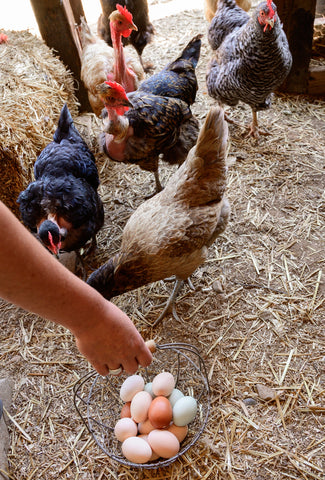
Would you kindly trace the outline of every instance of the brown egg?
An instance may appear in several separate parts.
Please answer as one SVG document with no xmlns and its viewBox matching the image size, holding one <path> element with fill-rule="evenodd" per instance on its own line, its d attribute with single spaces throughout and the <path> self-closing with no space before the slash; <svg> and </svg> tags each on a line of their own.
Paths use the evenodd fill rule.
<svg viewBox="0 0 325 480">
<path fill-rule="evenodd" d="M 177 426 L 173 423 L 168 427 L 168 431 L 169 431 L 174 434 L 180 443 L 183 441 L 186 436 L 188 432 L 188 427 L 187 425 L 183 426 Z"/>
<path fill-rule="evenodd" d="M 126 402 L 121 409 L 120 416 L 121 418 L 125 418 L 126 417 L 131 418 L 131 412 L 130 408 L 131 402 Z"/>
<path fill-rule="evenodd" d="M 159 396 L 155 398 L 151 402 L 148 413 L 148 417 L 152 425 L 156 428 L 163 428 L 168 427 L 172 419 L 173 413 L 172 407 L 169 401 L 165 396 Z"/>
</svg>

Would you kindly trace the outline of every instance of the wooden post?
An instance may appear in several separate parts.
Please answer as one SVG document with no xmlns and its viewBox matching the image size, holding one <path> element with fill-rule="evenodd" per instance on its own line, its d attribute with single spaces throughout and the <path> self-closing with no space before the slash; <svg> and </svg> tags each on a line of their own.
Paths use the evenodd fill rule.
<svg viewBox="0 0 325 480">
<path fill-rule="evenodd" d="M 73 23 L 79 23 L 80 14 L 84 15 L 81 0 L 72 0 L 71 4 L 67 5 L 67 0 L 30 0 L 38 25 L 41 35 L 48 47 L 53 48 L 62 61 L 73 74 L 75 83 L 75 93 L 81 105 L 80 111 L 92 111 L 88 98 L 88 94 L 80 77 L 81 64 L 80 57 L 80 46 L 78 42 L 78 36 Z"/>
<path fill-rule="evenodd" d="M 316 0 L 275 0 L 279 16 L 288 39 L 290 49 L 293 59 L 293 64 L 290 72 L 280 90 L 292 93 L 308 93 L 309 71 L 309 66 L 312 53 L 313 31 L 314 20 L 315 16 Z"/>
</svg>

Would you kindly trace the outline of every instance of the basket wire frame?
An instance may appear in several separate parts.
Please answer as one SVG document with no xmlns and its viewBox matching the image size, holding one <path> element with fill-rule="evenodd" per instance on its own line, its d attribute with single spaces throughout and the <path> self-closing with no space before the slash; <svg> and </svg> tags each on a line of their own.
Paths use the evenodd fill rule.
<svg viewBox="0 0 325 480">
<path fill-rule="evenodd" d="M 195 419 L 188 425 L 189 429 L 187 435 L 181 444 L 179 452 L 173 457 L 166 459 L 162 459 L 140 464 L 128 461 L 121 452 L 121 444 L 114 435 L 114 428 L 117 421 L 120 417 L 120 412 L 124 403 L 121 399 L 119 394 L 121 386 L 127 375 L 103 377 L 93 371 L 80 378 L 74 386 L 74 405 L 82 420 L 95 441 L 102 451 L 115 461 L 128 467 L 152 469 L 169 465 L 182 455 L 196 443 L 203 431 L 207 422 L 210 410 L 210 389 L 205 364 L 196 346 L 184 343 L 169 343 L 167 344 L 157 345 L 153 360 L 149 367 L 139 369 L 137 373 L 144 378 L 145 383 L 151 382 L 155 375 L 164 371 L 172 373 L 175 379 L 175 388 L 181 390 L 183 394 L 192 396 L 196 399 L 198 407 Z"/>
</svg>

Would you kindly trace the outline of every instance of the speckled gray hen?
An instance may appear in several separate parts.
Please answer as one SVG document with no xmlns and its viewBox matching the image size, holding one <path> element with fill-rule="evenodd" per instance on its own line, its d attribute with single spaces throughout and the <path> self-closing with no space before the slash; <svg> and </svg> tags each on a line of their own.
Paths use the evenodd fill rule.
<svg viewBox="0 0 325 480">
<path fill-rule="evenodd" d="M 210 45 L 216 51 L 209 65 L 207 73 L 207 86 L 209 95 L 218 100 L 219 103 L 233 106 L 241 101 L 251 106 L 253 113 L 253 121 L 250 132 L 254 136 L 258 136 L 257 111 L 269 108 L 271 104 L 272 92 L 283 83 L 290 70 L 292 63 L 292 58 L 287 39 L 278 16 L 276 5 L 269 0 L 260 3 L 256 8 L 251 17 L 237 6 L 234 0 L 220 0 L 215 16 L 210 25 L 208 35 Z"/>
</svg>

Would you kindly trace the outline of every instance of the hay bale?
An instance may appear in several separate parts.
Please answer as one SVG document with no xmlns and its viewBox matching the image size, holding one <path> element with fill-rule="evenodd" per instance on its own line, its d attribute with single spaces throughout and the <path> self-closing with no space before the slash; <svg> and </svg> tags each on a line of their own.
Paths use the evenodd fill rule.
<svg viewBox="0 0 325 480">
<path fill-rule="evenodd" d="M 27 31 L 1 31 L 8 36 L 8 42 L 0 44 L 0 173 L 2 181 L 0 187 L 0 199 L 19 217 L 19 211 L 16 201 L 19 194 L 33 178 L 33 165 L 41 150 L 51 141 L 62 106 L 66 101 L 73 116 L 78 113 L 78 103 L 74 93 L 73 77 L 53 51 L 46 46 L 44 42 Z"/>
</svg>

